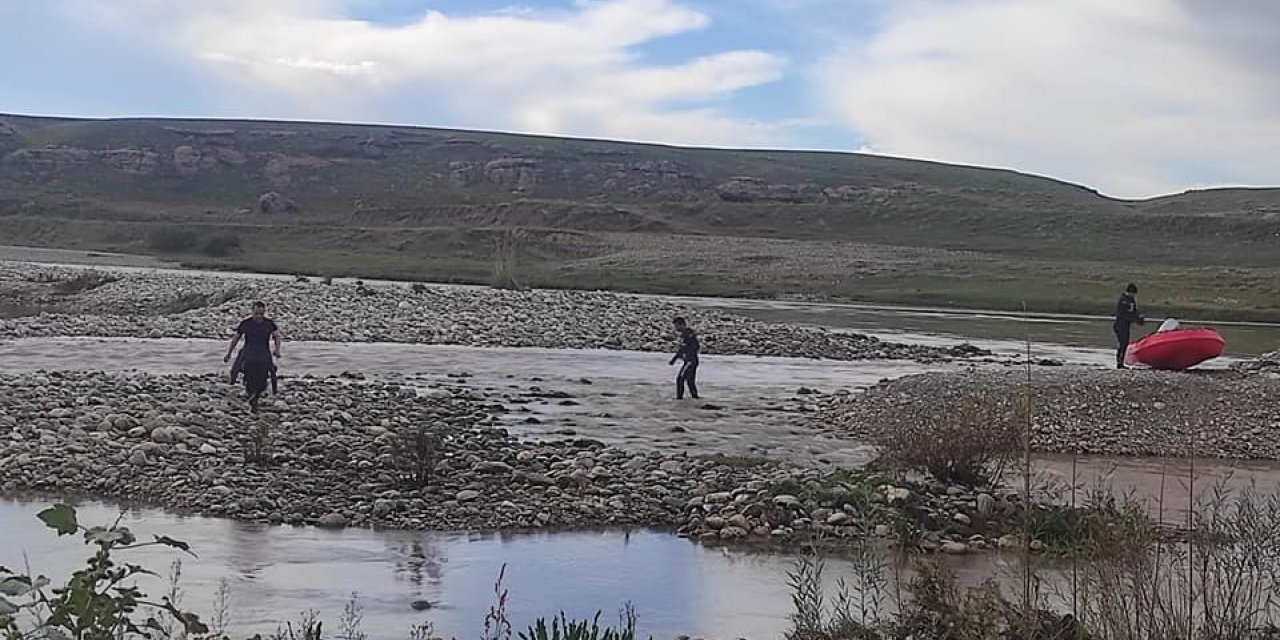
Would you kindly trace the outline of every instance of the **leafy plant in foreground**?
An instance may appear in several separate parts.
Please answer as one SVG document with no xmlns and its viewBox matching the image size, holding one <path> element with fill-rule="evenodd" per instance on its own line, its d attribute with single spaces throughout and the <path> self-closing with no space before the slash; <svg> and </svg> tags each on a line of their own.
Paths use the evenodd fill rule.
<svg viewBox="0 0 1280 640">
<path fill-rule="evenodd" d="M 98 548 L 85 567 L 75 572 L 64 586 L 49 589 L 50 580 L 44 576 L 32 577 L 0 566 L 0 632 L 5 640 L 25 640 L 29 638 L 44 638 L 50 640 L 116 640 L 120 638 L 151 638 L 167 634 L 161 618 L 173 619 L 189 635 L 207 634 L 208 629 L 195 614 L 181 611 L 167 595 L 158 602 L 149 600 L 133 582 L 134 577 L 156 574 L 138 565 L 117 563 L 112 557 L 113 552 L 162 545 L 191 553 L 188 544 L 163 536 L 155 536 L 153 541 L 139 543 L 130 529 L 119 526 L 119 519 L 109 527 L 83 527 L 78 523 L 75 508 L 59 503 L 39 513 L 38 518 L 61 536 L 83 533 L 85 542 Z"/>
<path fill-rule="evenodd" d="M 540 618 L 526 631 L 519 634 L 520 640 L 634 640 L 636 636 L 636 617 L 633 609 L 629 606 L 620 614 L 620 622 L 618 628 L 608 627 L 601 628 L 599 623 L 600 611 L 590 620 L 569 620 L 563 610 L 558 616 L 551 619 L 549 627 L 546 619 Z"/>
</svg>

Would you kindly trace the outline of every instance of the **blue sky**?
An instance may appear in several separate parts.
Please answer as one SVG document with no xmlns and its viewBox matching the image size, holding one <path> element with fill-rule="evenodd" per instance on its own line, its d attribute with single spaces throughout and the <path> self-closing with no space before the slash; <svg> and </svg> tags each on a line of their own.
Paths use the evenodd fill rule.
<svg viewBox="0 0 1280 640">
<path fill-rule="evenodd" d="M 849 150 L 1019 169 L 1093 186 L 1112 195 L 1140 197 L 1205 186 L 1275 184 L 1280 173 L 1280 70 L 1280 3 L 1245 0 L 405 0 L 0 0 L 0 112 L 95 116 L 189 116 L 345 120 L 546 133 L 696 145 Z"/>
</svg>

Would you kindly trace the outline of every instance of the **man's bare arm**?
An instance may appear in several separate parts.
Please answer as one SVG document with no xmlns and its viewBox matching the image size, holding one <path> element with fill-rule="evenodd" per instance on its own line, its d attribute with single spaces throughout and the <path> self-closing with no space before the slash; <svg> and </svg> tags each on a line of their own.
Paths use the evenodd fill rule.
<svg viewBox="0 0 1280 640">
<path fill-rule="evenodd" d="M 275 331 L 270 335 L 274 345 L 274 356 L 278 358 L 281 357 L 281 349 L 282 339 L 280 335 L 279 331 Z"/>
</svg>

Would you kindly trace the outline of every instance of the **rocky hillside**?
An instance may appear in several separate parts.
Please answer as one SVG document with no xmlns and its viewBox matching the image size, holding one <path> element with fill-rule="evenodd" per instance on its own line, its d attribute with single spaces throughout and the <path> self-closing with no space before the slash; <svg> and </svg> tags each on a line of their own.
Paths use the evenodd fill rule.
<svg viewBox="0 0 1280 640">
<path fill-rule="evenodd" d="M 523 197 L 623 204 L 656 203 L 738 203 L 883 205 L 894 201 L 983 194 L 1026 195 L 1028 204 L 1041 197 L 1060 204 L 1095 205 L 1098 197 L 1082 188 L 1014 173 L 854 154 L 722 151 L 582 140 L 397 127 L 268 122 L 129 120 L 95 121 L 0 116 L 0 177 L 13 183 L 62 188 L 81 193 L 188 201 L 215 196 L 214 200 L 248 201 L 259 192 L 275 191 L 316 206 L 361 202 L 371 205 L 412 201 L 420 204 L 500 202 Z"/>
<path fill-rule="evenodd" d="M 126 209 L 118 213 L 178 209 L 268 215 L 291 214 L 368 226 L 467 226 L 505 224 L 596 231 L 657 231 L 796 238 L 840 238 L 988 250 L 992 237 L 1050 242 L 1082 230 L 1123 232 L 1141 228 L 1170 243 L 1190 239 L 1188 222 L 1157 214 L 1192 214 L 1197 224 L 1250 242 L 1280 224 L 1280 190 L 1251 191 L 1246 199 L 1223 192 L 1192 194 L 1137 203 L 1116 201 L 1079 186 L 1011 172 L 857 154 L 772 151 L 732 151 L 403 127 L 243 121 L 85 120 L 0 116 L 0 210 L 10 214 L 83 214 L 86 208 Z M 928 233 L 894 233 L 923 223 L 937 228 Z"/>
<path fill-rule="evenodd" d="M 719 295 L 808 295 L 892 302 L 1019 308 L 1027 300 L 1043 310 L 1086 310 L 1113 293 L 1115 278 L 1167 285 L 1170 308 L 1268 318 L 1280 313 L 1280 292 L 1268 287 L 1280 265 L 1280 189 L 1202 191 L 1138 202 L 1112 200 L 1084 187 L 1009 171 L 847 153 L 721 150 L 409 127 L 277 122 L 136 119 L 84 120 L 0 115 L 0 244 L 164 255 L 194 265 L 275 271 L 476 282 L 490 281 L 495 251 L 511 228 L 519 228 L 520 279 L 525 284 Z"/>
</svg>

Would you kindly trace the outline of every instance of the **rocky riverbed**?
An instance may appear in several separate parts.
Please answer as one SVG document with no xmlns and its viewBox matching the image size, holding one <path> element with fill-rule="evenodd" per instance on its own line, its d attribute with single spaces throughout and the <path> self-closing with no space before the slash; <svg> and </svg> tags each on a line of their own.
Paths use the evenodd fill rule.
<svg viewBox="0 0 1280 640">
<path fill-rule="evenodd" d="M 1271 352 L 1262 354 L 1255 358 L 1236 363 L 1232 369 L 1243 373 L 1257 375 L 1263 375 L 1272 377 L 1280 376 L 1280 350 L 1276 350 Z"/>
<path fill-rule="evenodd" d="M 58 372 L 0 378 L 0 488 L 7 493 L 29 491 L 93 495 L 159 505 L 186 512 L 274 523 L 445 530 L 571 528 L 632 525 L 672 530 L 706 541 L 791 545 L 811 539 L 850 540 L 871 536 L 899 537 L 898 523 L 910 522 L 924 531 L 923 548 L 957 554 L 995 545 L 1016 505 L 1015 496 L 979 494 L 963 488 L 886 482 L 869 475 L 821 472 L 763 460 L 631 452 L 581 438 L 535 443 L 521 442 L 491 425 L 507 408 L 466 386 L 439 385 L 425 389 L 384 382 L 356 382 L 342 378 L 291 379 L 286 394 L 272 399 L 260 415 L 249 414 L 238 390 L 217 377 Z"/>
<path fill-rule="evenodd" d="M 0 309 L 0 338 L 71 336 L 169 338 L 226 338 L 254 300 L 263 300 L 289 340 L 420 343 L 489 346 L 666 351 L 674 348 L 671 319 L 678 315 L 686 316 L 700 333 L 706 353 L 860 360 L 865 359 L 909 359 L 927 362 L 990 356 L 988 352 L 968 346 L 942 348 L 891 343 L 860 334 L 761 322 L 730 314 L 700 310 L 651 298 L 600 292 L 562 291 L 517 291 L 401 285 L 362 286 L 269 278 L 242 278 L 166 272 L 114 272 L 0 262 Z"/>
<path fill-rule="evenodd" d="M 1068 367 L 1035 371 L 1031 381 L 1035 411 L 1033 447 L 1041 452 L 1139 456 L 1208 457 L 1254 459 L 1280 459 L 1280 378 L 1229 371 L 1174 373 L 1145 370 L 1116 370 Z M 815 424 L 823 431 L 854 439 L 874 440 L 878 426 L 955 411 L 958 416 L 962 404 L 975 396 L 1018 398 L 1027 391 L 1026 371 L 983 369 L 956 373 L 918 375 L 882 383 L 861 394 L 827 398 Z"/>
</svg>

